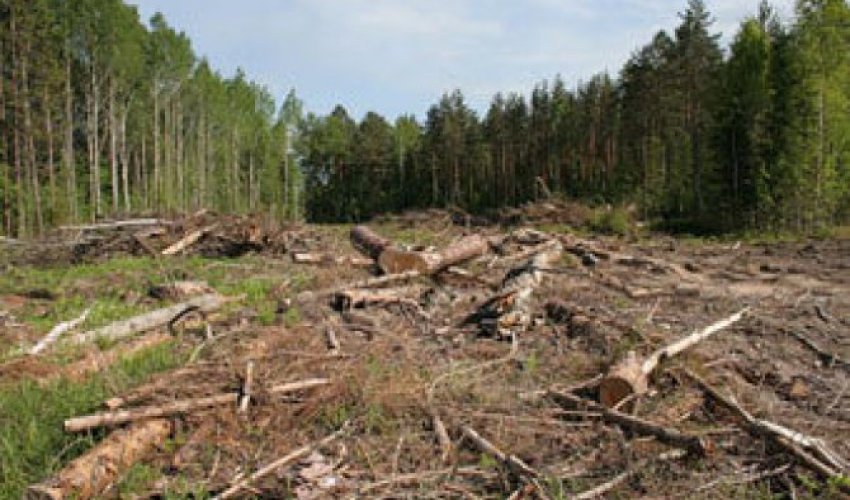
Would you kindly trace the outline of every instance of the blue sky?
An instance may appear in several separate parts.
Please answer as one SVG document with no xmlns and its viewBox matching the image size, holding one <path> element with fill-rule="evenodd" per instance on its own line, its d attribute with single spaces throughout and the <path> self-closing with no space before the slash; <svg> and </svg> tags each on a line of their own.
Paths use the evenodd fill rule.
<svg viewBox="0 0 850 500">
<path fill-rule="evenodd" d="M 229 76 L 241 66 L 251 78 L 267 86 L 279 101 L 293 86 L 310 111 L 326 113 L 337 103 L 343 104 L 357 119 L 371 109 L 391 118 L 406 112 L 422 117 L 443 92 L 460 87 L 475 110 L 484 110 L 495 91 L 528 92 L 535 83 L 560 73 L 570 86 L 604 69 L 615 74 L 633 51 L 650 40 L 657 30 L 674 28 L 687 0 L 160 0 L 131 0 L 145 20 L 160 10 L 172 26 L 190 35 L 197 53 L 207 57 L 216 69 Z M 755 11 L 759 0 L 706 0 L 717 21 L 715 27 L 727 43 L 741 20 Z M 793 0 L 775 0 L 775 5 L 786 20 L 791 15 Z"/>
</svg>

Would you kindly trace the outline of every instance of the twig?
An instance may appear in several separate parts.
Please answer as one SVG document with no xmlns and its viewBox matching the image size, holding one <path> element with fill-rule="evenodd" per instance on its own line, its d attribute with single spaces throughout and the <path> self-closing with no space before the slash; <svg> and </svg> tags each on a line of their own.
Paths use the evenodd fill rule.
<svg viewBox="0 0 850 500">
<path fill-rule="evenodd" d="M 787 333 L 793 337 L 810 350 L 815 353 L 826 366 L 837 366 L 846 370 L 850 369 L 850 362 L 842 358 L 836 354 L 831 353 L 823 349 L 810 339 L 801 333 L 794 330 L 787 330 Z"/>
<path fill-rule="evenodd" d="M 252 394 L 254 373 L 254 367 L 255 365 L 253 361 L 248 361 L 246 366 L 245 379 L 239 405 L 238 412 L 243 414 L 247 412 Z"/>
<path fill-rule="evenodd" d="M 230 487 L 212 499 L 217 500 L 222 500 L 233 497 L 243 489 L 249 487 L 254 482 L 272 473 L 276 470 L 293 462 L 307 455 L 314 450 L 326 446 L 341 437 L 347 432 L 348 422 L 346 422 L 341 429 L 326 437 L 314 443 L 306 445 L 275 461 L 258 470 L 246 478 L 238 481 Z"/>
<path fill-rule="evenodd" d="M 519 477 L 534 478 L 541 476 L 538 472 L 516 456 L 508 454 L 502 451 L 490 442 L 478 434 L 475 430 L 465 425 L 462 430 L 465 437 L 468 439 L 482 452 L 490 455 L 513 473 Z"/>
</svg>

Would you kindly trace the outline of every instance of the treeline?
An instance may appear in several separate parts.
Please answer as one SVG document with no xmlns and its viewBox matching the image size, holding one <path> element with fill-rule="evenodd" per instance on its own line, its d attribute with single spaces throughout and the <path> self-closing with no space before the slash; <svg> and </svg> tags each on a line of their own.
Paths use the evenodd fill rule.
<svg viewBox="0 0 850 500">
<path fill-rule="evenodd" d="M 411 115 L 390 121 L 373 112 L 356 122 L 341 105 L 326 117 L 303 113 L 301 101 L 291 91 L 278 111 L 270 93 L 240 72 L 226 79 L 195 54 L 188 37 L 170 27 L 160 14 L 143 24 L 136 9 L 119 0 L 0 0 L 0 216 L 3 234 L 22 237 L 37 234 L 54 225 L 136 213 L 181 212 L 207 208 L 230 212 L 266 212 L 279 218 L 305 217 L 314 221 L 358 221 L 379 213 L 414 208 L 456 206 L 475 213 L 557 195 L 597 203 L 635 203 L 645 217 L 673 227 L 718 231 L 748 228 L 812 230 L 850 219 L 850 8 L 845 0 L 798 0 L 793 22 L 782 22 L 765 1 L 741 26 L 728 50 L 722 49 L 703 1 L 690 0 L 674 33 L 659 32 L 646 46 L 637 50 L 617 75 L 599 74 L 571 89 L 559 78 L 538 84 L 529 95 L 497 94 L 482 117 L 469 107 L 460 90 L 444 95 L 421 122 Z"/>
<path fill-rule="evenodd" d="M 594 202 L 636 203 L 647 217 L 664 222 L 669 227 L 718 231 L 748 228 L 810 230 L 848 220 L 850 213 L 850 10 L 845 0 L 798 0 L 794 23 L 782 23 L 767 3 L 760 4 L 757 14 L 745 20 L 725 53 L 712 29 L 713 19 L 701 0 L 690 0 L 674 33 L 659 32 L 650 43 L 635 52 L 616 78 L 602 73 L 570 90 L 560 78 L 537 85 L 528 97 L 516 94 L 496 95 L 484 117 L 479 117 L 466 103 L 460 90 L 443 96 L 420 125 L 413 117 L 402 117 L 392 123 L 371 112 L 357 124 L 341 106 L 325 117 L 309 115 L 300 125 L 299 151 L 307 187 L 307 213 L 311 219 L 326 221 L 358 220 L 380 212 L 419 207 L 454 205 L 475 212 L 557 195 Z"/>
<path fill-rule="evenodd" d="M 148 25 L 142 23 L 136 9 L 119 0 L 0 0 L 0 215 L 3 234 L 18 236 L 34 235 L 53 225 L 142 212 L 188 211 L 203 207 L 236 212 L 267 210 L 281 217 L 296 216 L 300 173 L 290 155 L 291 134 L 302 105 L 292 94 L 279 114 L 267 89 L 247 79 L 241 71 L 229 78 L 222 77 L 194 53 L 188 37 L 170 27 L 162 15 L 155 15 Z"/>
</svg>

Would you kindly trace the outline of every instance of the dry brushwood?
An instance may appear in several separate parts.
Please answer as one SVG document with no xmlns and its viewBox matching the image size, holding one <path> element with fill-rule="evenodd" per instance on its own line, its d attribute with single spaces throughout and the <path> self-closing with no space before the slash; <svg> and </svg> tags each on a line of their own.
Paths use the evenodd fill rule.
<svg viewBox="0 0 850 500">
<path fill-rule="evenodd" d="M 685 374 L 696 383 L 707 394 L 733 412 L 744 421 L 746 429 L 752 434 L 769 439 L 796 457 L 805 465 L 823 476 L 836 479 L 847 476 L 850 471 L 850 467 L 844 459 L 834 451 L 821 439 L 815 438 L 773 422 L 756 418 L 746 410 L 733 398 L 724 396 L 720 391 L 690 370 L 684 370 Z"/>
<path fill-rule="evenodd" d="M 168 325 L 176 317 L 180 316 L 188 309 L 198 310 L 206 313 L 217 310 L 226 304 L 236 299 L 214 294 L 209 294 L 197 297 L 185 302 L 149 312 L 126 320 L 119 321 L 98 329 L 81 333 L 72 338 L 73 343 L 80 344 L 92 342 L 98 339 L 111 340 L 116 340 Z"/>
<path fill-rule="evenodd" d="M 126 429 L 115 431 L 85 454 L 71 462 L 53 477 L 42 483 L 30 486 L 25 494 L 26 499 L 60 500 L 64 498 L 89 499 L 99 495 L 135 463 L 144 458 L 168 438 L 172 431 L 172 423 L 162 418 L 135 423 Z"/>
<path fill-rule="evenodd" d="M 506 276 L 498 293 L 482 305 L 470 320 L 479 322 L 485 332 L 499 338 L 509 338 L 513 333 L 524 331 L 531 325 L 533 312 L 531 308 L 532 304 L 532 297 L 536 289 L 541 285 L 545 271 L 551 267 L 560 258 L 562 250 L 561 244 L 556 242 L 554 245 L 548 246 L 532 257 L 522 265 L 511 270 Z"/>
<path fill-rule="evenodd" d="M 324 447 L 342 437 L 347 431 L 348 423 L 345 423 L 341 429 L 314 443 L 303 446 L 258 470 L 246 478 L 234 482 L 234 484 L 213 498 L 215 500 L 223 500 L 235 496 L 242 490 L 250 486 L 250 484 L 272 473 L 277 470 L 298 460 L 306 456 L 313 451 L 319 448 Z"/>
<path fill-rule="evenodd" d="M 237 391 L 200 398 L 180 400 L 161 405 L 124 410 L 104 412 L 92 415 L 72 418 L 65 421 L 64 426 L 66 432 L 80 432 L 94 428 L 114 426 L 145 419 L 156 418 L 188 413 L 212 407 L 237 403 L 240 395 Z M 310 379 L 302 381 L 274 386 L 267 390 L 268 395 L 276 395 L 290 393 L 331 384 L 329 379 Z"/>
<path fill-rule="evenodd" d="M 629 396 L 645 394 L 648 388 L 648 379 L 651 374 L 663 360 L 673 357 L 722 330 L 738 322 L 749 312 L 749 308 L 745 308 L 729 317 L 691 334 L 657 350 L 643 361 L 633 352 L 629 352 L 625 358 L 613 366 L 600 384 L 599 391 L 600 401 L 605 407 L 612 408 Z"/>
<path fill-rule="evenodd" d="M 540 473 L 531 467 L 519 458 L 513 455 L 505 453 L 493 444 L 481 436 L 471 427 L 465 426 L 462 430 L 465 439 L 469 440 L 480 451 L 489 455 L 505 467 L 512 473 L 518 477 L 531 478 L 535 478 L 540 477 Z"/>
<path fill-rule="evenodd" d="M 549 391 L 548 396 L 559 404 L 570 407 L 575 407 L 600 414 L 606 422 L 624 427 L 640 435 L 655 437 L 660 442 L 685 450 L 698 456 L 707 456 L 714 450 L 711 442 L 704 438 L 684 433 L 614 409 L 608 408 L 596 402 L 580 397 L 568 392 L 558 391 Z"/>
</svg>

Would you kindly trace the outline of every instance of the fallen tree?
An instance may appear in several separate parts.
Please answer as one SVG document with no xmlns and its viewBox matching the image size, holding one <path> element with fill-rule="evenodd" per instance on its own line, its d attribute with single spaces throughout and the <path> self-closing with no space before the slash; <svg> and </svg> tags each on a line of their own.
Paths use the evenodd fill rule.
<svg viewBox="0 0 850 500">
<path fill-rule="evenodd" d="M 433 251 L 414 251 L 400 248 L 390 240 L 382 237 L 365 226 L 357 226 L 351 230 L 350 237 L 353 246 L 360 252 L 376 261 L 384 273 L 391 274 L 398 274 L 410 271 L 416 271 L 424 275 L 432 275 L 451 267 L 487 253 L 490 249 L 490 244 L 488 240 L 479 235 L 467 236 L 450 245 L 441 252 Z"/>
<path fill-rule="evenodd" d="M 72 418 L 65 421 L 63 426 L 67 432 L 78 432 L 101 427 L 108 427 L 151 418 L 159 418 L 173 415 L 184 414 L 212 407 L 230 404 L 234 405 L 239 401 L 240 393 L 234 392 L 199 398 L 181 400 L 161 405 L 115 411 L 104 412 L 92 415 Z M 274 386 L 265 391 L 271 395 L 277 395 L 300 391 L 330 384 L 330 379 L 309 379 L 302 381 Z"/>
<path fill-rule="evenodd" d="M 171 421 L 164 419 L 155 419 L 136 423 L 127 428 L 113 432 L 87 453 L 74 460 L 54 476 L 43 482 L 29 487 L 24 495 L 27 500 L 56 500 L 71 498 L 82 500 L 98 496 L 134 464 L 148 455 L 160 444 L 168 438 L 172 431 Z"/>
<path fill-rule="evenodd" d="M 207 294 L 192 299 L 188 301 L 152 311 L 129 319 L 116 322 L 101 328 L 81 333 L 71 339 L 72 343 L 80 344 L 92 342 L 97 339 L 116 340 L 168 325 L 173 319 L 181 315 L 187 310 L 198 310 L 205 313 L 211 312 L 219 309 L 226 304 L 236 299 L 216 294 Z"/>
<path fill-rule="evenodd" d="M 562 247 L 560 243 L 556 242 L 543 248 L 523 264 L 509 271 L 503 281 L 499 292 L 481 306 L 471 319 L 477 321 L 488 334 L 503 338 L 511 337 L 513 332 L 524 330 L 531 325 L 532 319 L 531 300 L 535 290 L 542 283 L 544 272 L 552 266 L 561 257 Z"/>
<path fill-rule="evenodd" d="M 628 397 L 635 395 L 641 395 L 647 392 L 649 376 L 663 360 L 673 357 L 739 321 L 750 311 L 748 307 L 731 316 L 693 333 L 655 351 L 643 361 L 633 352 L 629 352 L 625 358 L 614 365 L 600 383 L 599 392 L 599 400 L 605 407 L 612 408 Z"/>
</svg>

